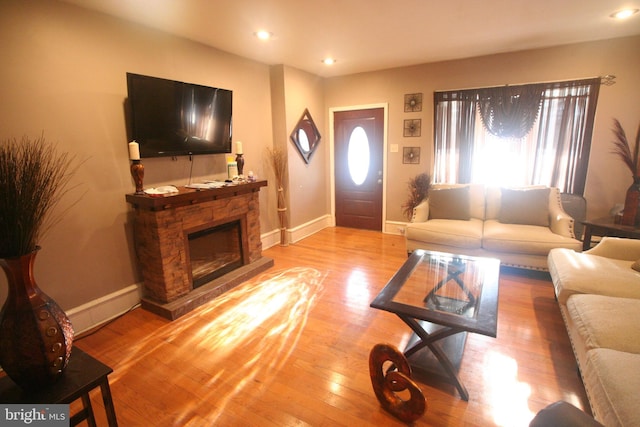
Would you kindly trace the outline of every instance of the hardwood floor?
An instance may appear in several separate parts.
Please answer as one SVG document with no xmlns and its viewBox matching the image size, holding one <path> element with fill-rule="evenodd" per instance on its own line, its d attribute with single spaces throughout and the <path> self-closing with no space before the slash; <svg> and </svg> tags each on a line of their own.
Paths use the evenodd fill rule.
<svg viewBox="0 0 640 427">
<path fill-rule="evenodd" d="M 374 394 L 368 373 L 368 354 L 376 343 L 390 343 L 402 349 L 410 337 L 410 330 L 396 315 L 368 307 L 371 301 L 406 259 L 404 237 L 344 228 L 329 228 L 288 247 L 272 247 L 263 254 L 274 259 L 276 265 L 263 275 L 245 283 L 204 306 L 172 322 L 138 308 L 88 336 L 76 340 L 77 346 L 115 369 L 109 379 L 120 426 L 333 426 L 404 425 L 382 409 Z M 424 378 L 419 384 L 427 400 L 427 411 L 415 426 L 526 426 L 537 411 L 556 400 L 565 400 L 588 411 L 586 397 L 576 369 L 575 361 L 548 276 L 503 270 L 501 274 L 497 339 L 469 333 L 459 376 L 471 394 L 468 403 L 460 399 L 454 387 Z M 91 395 L 99 425 L 107 425 L 99 392 Z"/>
</svg>

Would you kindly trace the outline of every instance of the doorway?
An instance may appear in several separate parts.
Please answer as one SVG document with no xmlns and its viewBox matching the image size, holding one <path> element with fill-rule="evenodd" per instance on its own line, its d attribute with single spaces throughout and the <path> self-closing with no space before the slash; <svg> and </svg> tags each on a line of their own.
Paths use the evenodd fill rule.
<svg viewBox="0 0 640 427">
<path fill-rule="evenodd" d="M 334 152 L 334 180 L 335 194 L 334 198 L 336 225 L 347 227 L 382 231 L 383 223 L 385 152 L 385 107 L 377 107 L 333 112 Z"/>
</svg>

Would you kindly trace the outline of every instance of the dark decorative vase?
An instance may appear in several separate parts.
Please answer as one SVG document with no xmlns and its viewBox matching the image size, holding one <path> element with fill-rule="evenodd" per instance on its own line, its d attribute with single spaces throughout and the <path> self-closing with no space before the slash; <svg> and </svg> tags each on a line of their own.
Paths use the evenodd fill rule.
<svg viewBox="0 0 640 427">
<path fill-rule="evenodd" d="M 29 254 L 13 258 L 0 259 L 0 265 L 6 274 L 8 283 L 8 296 L 0 314 L 0 365 L 11 379 L 22 388 L 26 390 L 36 390 L 53 383 L 60 377 L 68 362 L 71 352 L 74 332 L 70 321 L 62 309 L 52 299 L 39 289 L 33 277 L 33 268 L 37 250 Z"/>
<path fill-rule="evenodd" d="M 624 225 L 634 226 L 640 224 L 640 211 L 639 207 L 640 199 L 640 177 L 634 177 L 634 182 L 627 190 L 621 224 Z"/>
<path fill-rule="evenodd" d="M 245 161 L 243 157 L 243 154 L 237 154 L 235 159 L 237 164 L 238 171 L 238 175 L 240 176 L 244 175 L 243 174 L 244 165 Z"/>
</svg>

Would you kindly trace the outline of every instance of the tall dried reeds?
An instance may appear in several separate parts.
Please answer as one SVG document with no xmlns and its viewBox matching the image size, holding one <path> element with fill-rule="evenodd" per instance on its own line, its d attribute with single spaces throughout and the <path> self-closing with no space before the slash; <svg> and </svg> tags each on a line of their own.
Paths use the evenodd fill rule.
<svg viewBox="0 0 640 427">
<path fill-rule="evenodd" d="M 277 206 L 280 225 L 280 244 L 285 247 L 288 244 L 286 234 L 288 224 L 287 217 L 287 212 L 285 196 L 285 191 L 287 167 L 287 151 L 277 147 L 269 148 L 267 150 L 269 162 L 273 170 L 276 182 L 277 196 Z"/>
<path fill-rule="evenodd" d="M 58 154 L 53 146 L 45 142 L 44 134 L 33 140 L 24 135 L 20 141 L 12 137 L 0 142 L 0 258 L 7 258 L 25 255 L 36 250 L 39 239 L 55 224 L 59 221 L 66 210 L 59 211 L 53 216 L 52 212 L 69 189 L 68 185 L 74 170 L 71 166 L 74 159 L 66 153 Z"/>
</svg>

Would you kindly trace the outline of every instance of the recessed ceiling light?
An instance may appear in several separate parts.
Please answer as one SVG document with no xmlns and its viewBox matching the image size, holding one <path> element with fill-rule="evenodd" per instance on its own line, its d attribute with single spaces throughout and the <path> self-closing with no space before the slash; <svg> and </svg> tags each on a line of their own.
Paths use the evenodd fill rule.
<svg viewBox="0 0 640 427">
<path fill-rule="evenodd" d="M 640 10 L 636 9 L 622 9 L 610 15 L 611 18 L 618 19 L 626 19 L 636 14 Z"/>
<path fill-rule="evenodd" d="M 326 65 L 331 65 L 335 63 L 336 61 L 335 59 L 331 58 L 326 58 L 321 61 Z"/>
<path fill-rule="evenodd" d="M 265 30 L 255 31 L 255 36 L 261 40 L 266 40 L 270 39 L 273 35 L 272 33 Z"/>
</svg>

